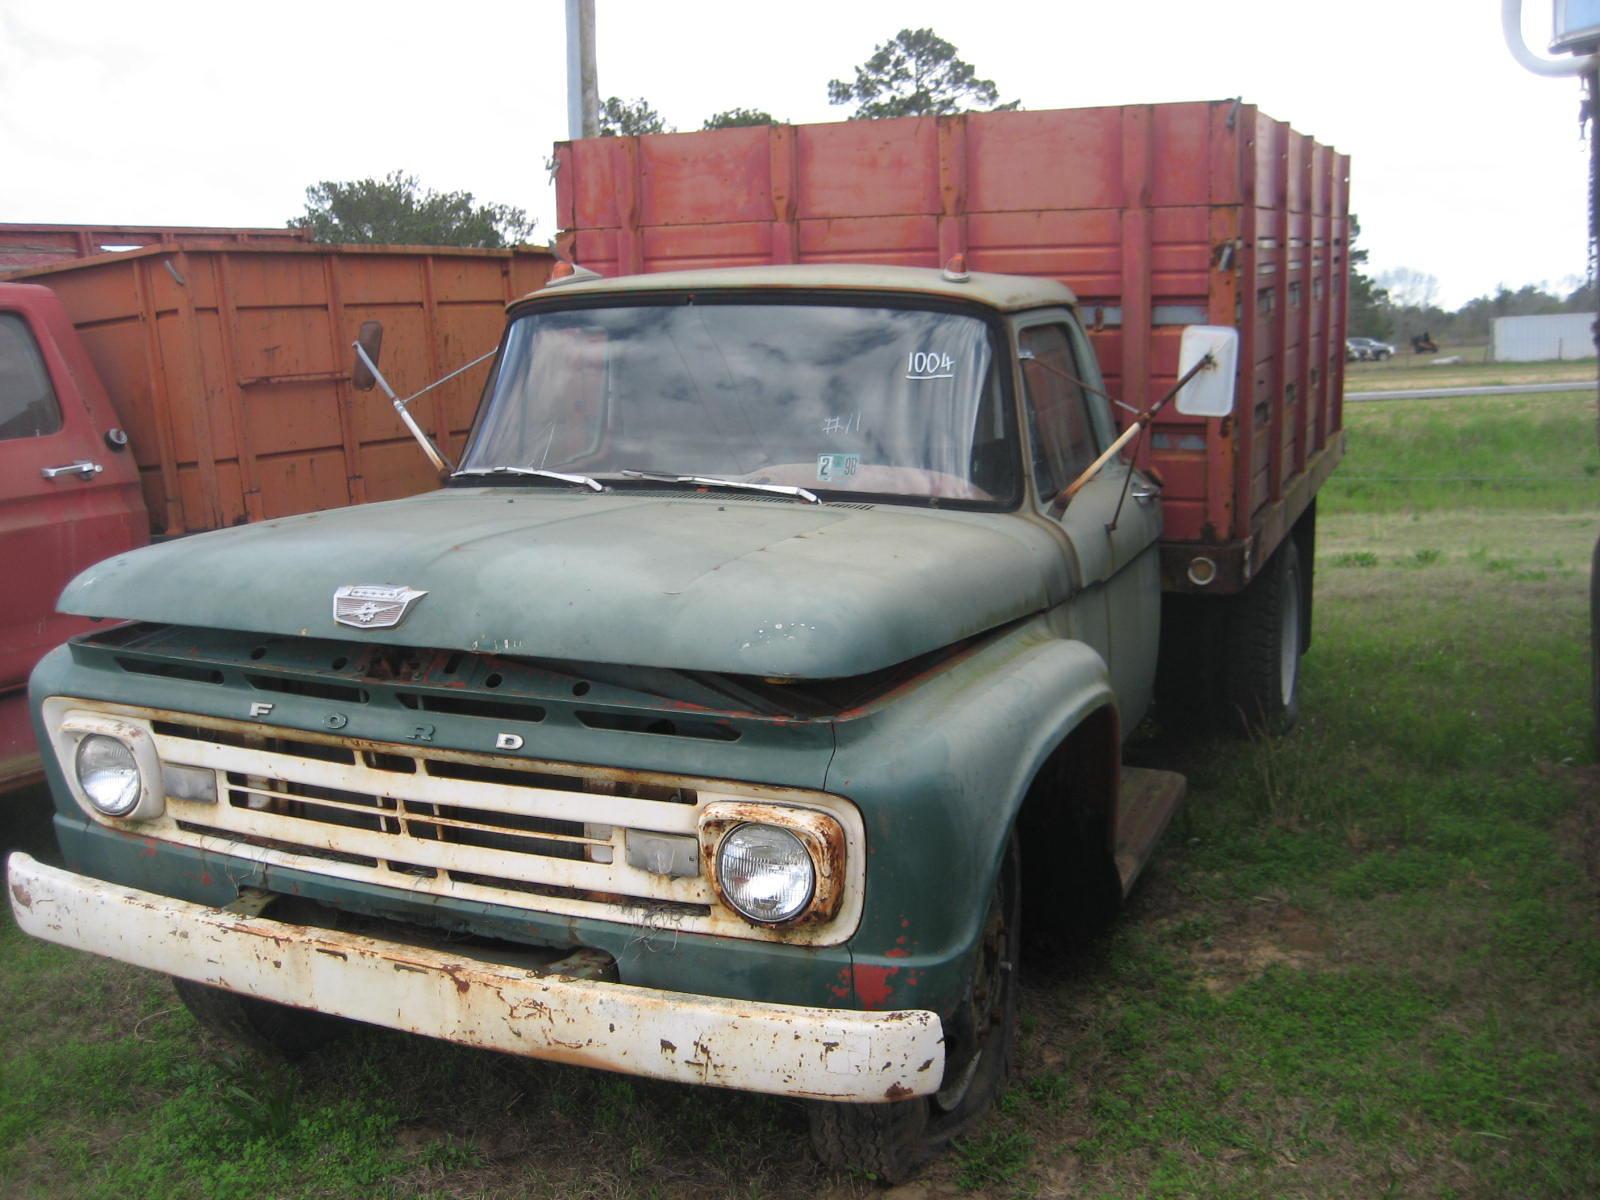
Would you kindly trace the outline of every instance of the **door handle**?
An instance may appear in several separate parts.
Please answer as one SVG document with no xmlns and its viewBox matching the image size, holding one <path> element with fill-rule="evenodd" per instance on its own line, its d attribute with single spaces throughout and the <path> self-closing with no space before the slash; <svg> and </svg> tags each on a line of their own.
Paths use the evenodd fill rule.
<svg viewBox="0 0 1600 1200">
<path fill-rule="evenodd" d="M 100 464 L 87 460 L 79 460 L 67 465 L 41 468 L 41 475 L 47 479 L 54 479 L 59 477 L 71 475 L 92 476 L 102 472 L 103 468 Z"/>
<path fill-rule="evenodd" d="M 1134 484 L 1130 490 L 1130 495 L 1137 501 L 1143 504 L 1148 504 L 1151 500 L 1160 496 L 1160 489 L 1146 484 Z"/>
</svg>

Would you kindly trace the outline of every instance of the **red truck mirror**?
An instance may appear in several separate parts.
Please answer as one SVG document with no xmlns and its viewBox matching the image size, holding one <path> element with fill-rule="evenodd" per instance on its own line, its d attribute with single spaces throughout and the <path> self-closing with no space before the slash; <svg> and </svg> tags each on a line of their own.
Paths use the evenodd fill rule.
<svg viewBox="0 0 1600 1200">
<path fill-rule="evenodd" d="M 383 330 L 381 322 L 374 320 L 362 322 L 356 342 L 360 352 L 355 355 L 351 377 L 352 386 L 359 391 L 370 391 L 375 387 L 377 381 L 372 368 L 376 366 L 381 352 Z"/>
<path fill-rule="evenodd" d="M 1224 326 L 1191 326 L 1183 329 L 1177 377 L 1181 379 L 1209 356 L 1213 364 L 1197 373 L 1180 388 L 1175 399 L 1176 408 L 1181 414 L 1205 417 L 1225 417 L 1233 411 L 1239 335 L 1236 329 Z"/>
</svg>

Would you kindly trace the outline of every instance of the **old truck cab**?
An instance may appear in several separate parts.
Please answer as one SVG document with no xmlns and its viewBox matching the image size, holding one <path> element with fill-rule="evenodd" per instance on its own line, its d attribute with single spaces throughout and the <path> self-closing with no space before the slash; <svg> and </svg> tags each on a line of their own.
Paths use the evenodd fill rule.
<svg viewBox="0 0 1600 1200">
<path fill-rule="evenodd" d="M 809 1098 L 819 1154 L 893 1179 L 984 1111 L 1002 1085 L 1015 1032 L 1020 932 L 1088 928 L 1114 911 L 1183 794 L 1180 777 L 1121 767 L 1121 741 L 1150 703 L 1160 616 L 1160 487 L 1115 453 L 1064 503 L 1064 491 L 1112 447 L 1117 431 L 1071 294 L 1061 283 L 950 270 L 823 266 L 669 273 L 604 281 L 578 271 L 515 304 L 462 461 L 435 493 L 197 535 L 111 558 L 78 577 L 61 600 L 65 612 L 116 621 L 46 656 L 30 684 L 67 869 L 12 856 L 8 889 L 20 926 L 38 936 L 168 973 L 201 1019 L 289 1050 L 315 1043 L 346 1017 L 518 1054 L 672 1080 Z"/>
<path fill-rule="evenodd" d="M 40 778 L 41 766 L 25 695 L 28 674 L 44 652 L 91 625 L 83 619 L 55 611 L 57 596 L 71 579 L 94 561 L 147 543 L 148 523 L 135 465 L 124 434 L 90 360 L 56 296 L 43 287 L 0 282 L 0 556 L 6 581 L 0 588 L 0 793 Z"/>
</svg>

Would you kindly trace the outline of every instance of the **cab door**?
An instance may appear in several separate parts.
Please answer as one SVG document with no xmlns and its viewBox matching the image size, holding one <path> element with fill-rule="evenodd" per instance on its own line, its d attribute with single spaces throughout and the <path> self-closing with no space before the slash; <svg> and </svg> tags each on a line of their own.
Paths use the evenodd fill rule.
<svg viewBox="0 0 1600 1200">
<path fill-rule="evenodd" d="M 148 541 L 148 523 L 135 465 L 101 384 L 58 300 L 46 287 L 0 284 L 0 564 L 5 583 L 0 588 L 0 787 L 27 774 L 35 749 L 26 713 L 25 686 L 33 665 L 49 649 L 89 626 L 87 621 L 54 612 L 63 586 L 84 567 Z"/>
<path fill-rule="evenodd" d="M 1161 513 L 1157 488 L 1122 457 L 1115 458 L 1055 517 L 1049 511 L 1051 500 L 1090 466 L 1115 437 L 1116 430 L 1094 355 L 1076 320 L 1062 309 L 1020 320 L 1017 331 L 1035 501 L 1040 511 L 1059 524 L 1076 557 L 1082 591 L 1074 604 L 1074 634 L 1102 652 L 1116 693 L 1125 736 L 1139 723 L 1150 703 L 1159 637 Z"/>
</svg>

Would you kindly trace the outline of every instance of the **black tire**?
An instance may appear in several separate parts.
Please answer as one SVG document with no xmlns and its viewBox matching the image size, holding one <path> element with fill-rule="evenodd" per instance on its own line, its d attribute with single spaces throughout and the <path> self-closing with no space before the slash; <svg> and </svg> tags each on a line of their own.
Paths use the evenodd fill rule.
<svg viewBox="0 0 1600 1200">
<path fill-rule="evenodd" d="M 1229 603 L 1214 597 L 1167 594 L 1162 599 L 1158 663 L 1154 687 L 1155 712 L 1163 730 L 1185 738 L 1212 733 L 1219 707 L 1222 652 Z"/>
<path fill-rule="evenodd" d="M 819 1159 L 832 1169 L 861 1171 L 885 1185 L 902 1182 L 927 1157 L 926 1134 L 929 1118 L 929 1103 L 925 1097 L 885 1104 L 848 1104 L 822 1101 L 812 1102 L 808 1109 L 811 1143 Z"/>
<path fill-rule="evenodd" d="M 350 1023 L 340 1018 L 317 1012 L 295 1008 L 174 977 L 173 984 L 182 1002 L 203 1026 L 236 1042 L 288 1058 L 298 1058 L 327 1044 L 349 1031 Z"/>
<path fill-rule="evenodd" d="M 1292 729 L 1298 718 L 1300 660 L 1304 645 L 1303 582 L 1297 546 L 1292 538 L 1285 540 L 1264 569 L 1233 602 L 1227 625 L 1223 673 L 1224 711 L 1235 731 L 1247 736 L 1285 734 Z"/>
<path fill-rule="evenodd" d="M 1021 885 L 1019 838 L 1012 832 L 975 958 L 973 978 L 963 1010 L 954 1015 L 946 1031 L 947 1057 L 944 1086 L 936 1096 L 880 1104 L 810 1103 L 808 1113 L 812 1145 L 819 1159 L 830 1168 L 865 1172 L 884 1184 L 901 1183 L 951 1139 L 964 1133 L 988 1111 L 1003 1089 L 1010 1067 L 1018 1020 L 1017 961 L 1020 953 Z"/>
</svg>

